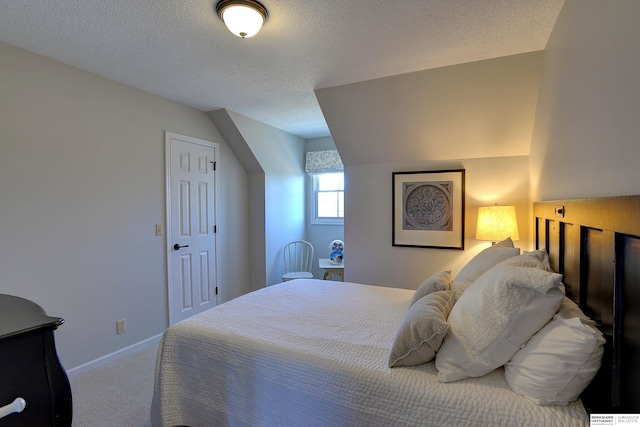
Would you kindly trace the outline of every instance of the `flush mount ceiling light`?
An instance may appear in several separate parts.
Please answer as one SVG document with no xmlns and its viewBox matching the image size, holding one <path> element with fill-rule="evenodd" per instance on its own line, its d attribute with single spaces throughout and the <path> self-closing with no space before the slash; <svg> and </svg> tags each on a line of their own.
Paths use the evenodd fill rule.
<svg viewBox="0 0 640 427">
<path fill-rule="evenodd" d="M 254 36 L 261 28 L 268 16 L 267 11 L 263 5 L 256 1 L 252 0 L 220 0 L 216 6 L 216 11 L 219 17 L 233 34 L 244 39 Z"/>
</svg>

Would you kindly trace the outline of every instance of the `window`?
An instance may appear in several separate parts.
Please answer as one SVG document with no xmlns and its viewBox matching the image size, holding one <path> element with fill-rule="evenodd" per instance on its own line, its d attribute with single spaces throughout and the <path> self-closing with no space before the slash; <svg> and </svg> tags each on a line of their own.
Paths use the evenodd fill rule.
<svg viewBox="0 0 640 427">
<path fill-rule="evenodd" d="M 306 151 L 305 170 L 309 175 L 310 189 L 309 193 L 310 219 L 310 224 L 344 225 L 344 166 L 337 150 L 322 150 L 320 151 Z"/>
<path fill-rule="evenodd" d="M 312 187 L 311 210 L 312 215 L 311 220 L 311 224 L 343 224 L 344 220 L 344 172 L 337 173 L 324 173 L 311 176 Z"/>
</svg>

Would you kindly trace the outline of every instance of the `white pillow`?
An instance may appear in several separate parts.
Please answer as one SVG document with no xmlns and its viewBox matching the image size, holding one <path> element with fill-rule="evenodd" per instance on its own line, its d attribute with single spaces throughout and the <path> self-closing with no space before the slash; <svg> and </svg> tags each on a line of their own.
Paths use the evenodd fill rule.
<svg viewBox="0 0 640 427">
<path fill-rule="evenodd" d="M 396 334 L 392 347 L 388 363 L 388 367 L 401 366 L 415 366 L 431 361 L 437 352 L 448 329 L 447 318 L 455 302 L 455 291 L 447 290 L 432 293 L 425 296 L 411 306 L 404 318 Z"/>
<path fill-rule="evenodd" d="M 497 243 L 485 249 L 472 258 L 461 270 L 454 279 L 454 286 L 461 288 L 466 288 L 484 273 L 496 265 L 505 260 L 520 254 L 520 248 L 514 248 L 511 238 L 508 238 L 503 241 Z"/>
<path fill-rule="evenodd" d="M 597 323 L 584 314 L 584 313 L 576 303 L 569 298 L 565 297 L 556 315 L 567 319 L 575 317 L 579 318 L 583 324 L 595 327 L 597 327 Z"/>
<path fill-rule="evenodd" d="M 450 289 L 451 285 L 451 270 L 447 270 L 434 274 L 428 278 L 419 286 L 414 295 L 411 301 L 410 305 L 412 305 L 423 297 L 431 293 L 438 291 L 446 290 Z"/>
<path fill-rule="evenodd" d="M 499 263 L 502 266 L 516 266 L 542 269 L 548 271 L 552 271 L 550 264 L 548 253 L 544 250 L 535 250 L 537 251 L 525 252 L 518 256 L 512 257 Z"/>
<path fill-rule="evenodd" d="M 540 405 L 565 405 L 577 399 L 599 370 L 604 350 L 605 339 L 600 331 L 591 325 L 596 323 L 587 318 L 575 303 L 566 297 L 559 311 L 550 322 L 532 337 L 522 349 L 517 352 L 505 366 L 506 381 L 515 392 L 526 397 Z"/>
<path fill-rule="evenodd" d="M 451 382 L 470 377 L 482 376 L 505 364 L 528 339 L 551 319 L 558 309 L 564 297 L 564 287 L 561 282 L 562 275 L 535 268 L 504 266 L 496 266 L 481 276 L 462 295 L 454 306 L 447 320 L 450 328 L 436 357 L 436 367 L 438 371 L 438 382 Z"/>
</svg>

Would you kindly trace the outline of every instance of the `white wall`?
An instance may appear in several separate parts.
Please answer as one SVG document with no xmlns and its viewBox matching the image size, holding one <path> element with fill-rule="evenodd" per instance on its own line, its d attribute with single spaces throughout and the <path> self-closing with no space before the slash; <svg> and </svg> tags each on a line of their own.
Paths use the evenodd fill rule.
<svg viewBox="0 0 640 427">
<path fill-rule="evenodd" d="M 640 194 L 640 169 L 637 164 L 640 157 L 640 84 L 638 80 L 640 73 L 640 26 L 637 21 L 640 16 L 640 2 L 636 0 L 620 0 L 604 2 L 599 0 L 566 0 L 545 51 L 539 97 L 531 153 L 531 179 L 533 200 L 543 200 Z"/>
<path fill-rule="evenodd" d="M 264 236 L 266 271 L 266 286 L 281 282 L 284 269 L 282 250 L 286 243 L 305 237 L 305 176 L 303 164 L 304 156 L 304 139 L 287 133 L 242 115 L 227 110 L 227 113 L 264 171 L 264 217 L 255 217 L 254 221 L 264 221 Z M 254 288 L 265 286 L 265 283 L 257 284 L 253 283 Z M 256 225 L 257 231 L 261 225 Z"/>
<path fill-rule="evenodd" d="M 165 183 L 164 134 L 165 130 L 220 143 L 220 244 L 225 256 L 220 266 L 222 301 L 246 292 L 249 287 L 248 273 L 244 267 L 249 252 L 246 243 L 248 176 L 206 114 L 91 74 L 0 43 L 0 229 L 0 292 L 25 297 L 41 305 L 48 314 L 63 317 L 66 323 L 55 333 L 58 350 L 65 368 L 70 369 L 162 333 L 168 323 L 167 306 L 166 251 L 165 238 L 155 236 L 155 224 L 165 224 Z M 127 319 L 127 333 L 116 336 L 115 324 L 118 319 Z"/>
<path fill-rule="evenodd" d="M 245 267 L 250 279 L 250 290 L 256 290 L 264 287 L 267 282 L 266 251 L 265 190 L 265 172 L 238 128 L 238 123 L 234 122 L 234 117 L 243 118 L 225 109 L 218 109 L 207 113 L 227 142 L 230 148 L 249 175 L 248 186 L 248 198 L 244 213 L 248 218 L 248 225 L 245 229 L 244 237 L 249 248 L 249 257 L 245 261 Z"/>
<path fill-rule="evenodd" d="M 348 247 L 348 260 L 345 264 L 345 280 L 401 288 L 415 289 L 431 274 L 450 268 L 454 275 L 479 251 L 489 246 L 489 242 L 475 240 L 475 235 L 478 207 L 496 203 L 516 206 L 520 238 L 515 244 L 525 250 L 530 250 L 529 222 L 530 212 L 528 189 L 528 156 L 455 160 L 447 162 L 410 162 L 347 166 L 348 181 L 346 202 L 345 243 Z M 407 171 L 426 171 L 465 168 L 466 184 L 465 251 L 444 249 L 392 247 L 392 172 Z"/>
</svg>

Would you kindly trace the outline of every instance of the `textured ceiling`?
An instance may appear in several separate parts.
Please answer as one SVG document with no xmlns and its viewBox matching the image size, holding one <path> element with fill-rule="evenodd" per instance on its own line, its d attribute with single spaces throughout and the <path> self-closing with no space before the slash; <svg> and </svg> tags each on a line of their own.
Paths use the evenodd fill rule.
<svg viewBox="0 0 640 427">
<path fill-rule="evenodd" d="M 313 90 L 317 89 L 416 71 L 544 49 L 564 0 L 260 0 L 269 12 L 269 18 L 258 36 L 243 40 L 228 32 L 213 10 L 217 0 L 0 0 L 0 41 L 4 42 L 204 111 L 226 108 L 304 138 L 330 135 Z"/>
</svg>

